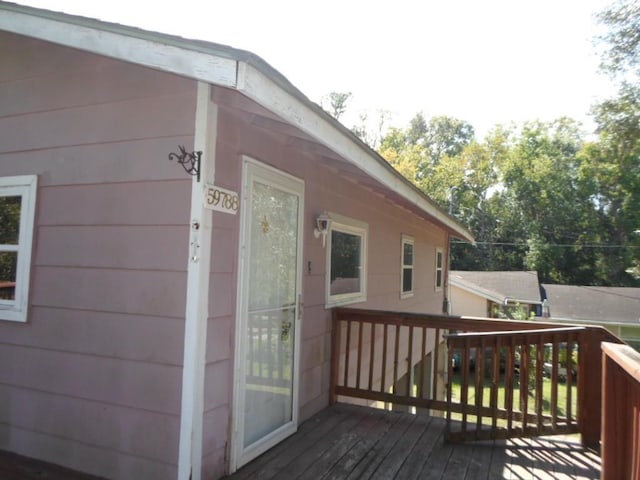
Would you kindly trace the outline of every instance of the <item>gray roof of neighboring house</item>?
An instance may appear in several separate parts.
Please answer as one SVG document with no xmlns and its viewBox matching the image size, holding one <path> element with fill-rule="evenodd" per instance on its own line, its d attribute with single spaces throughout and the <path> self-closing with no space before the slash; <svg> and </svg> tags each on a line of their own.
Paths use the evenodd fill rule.
<svg viewBox="0 0 640 480">
<path fill-rule="evenodd" d="M 363 142 L 351 131 L 309 99 L 280 73 L 255 54 L 223 45 L 179 37 L 103 21 L 19 5 L 0 0 L 0 30 L 27 36 L 123 60 L 236 90 L 270 111 L 311 138 L 321 149 L 333 152 L 343 161 L 356 169 L 356 178 L 366 177 L 375 180 L 364 184 L 375 192 L 379 185 L 393 193 L 392 198 L 401 206 L 419 215 L 424 215 L 456 237 L 468 241 L 473 241 L 473 234 L 457 219 L 450 215 L 423 192 L 400 174 L 378 153 Z"/>
<path fill-rule="evenodd" d="M 451 285 L 458 287 L 497 303 L 503 303 L 507 301 L 511 303 L 541 304 L 541 298 L 537 272 L 533 271 L 451 271 L 449 280 Z"/>
<path fill-rule="evenodd" d="M 548 303 L 552 320 L 584 321 L 602 323 L 625 324 L 640 326 L 640 288 L 620 287 L 578 286 L 542 284 Z"/>
</svg>

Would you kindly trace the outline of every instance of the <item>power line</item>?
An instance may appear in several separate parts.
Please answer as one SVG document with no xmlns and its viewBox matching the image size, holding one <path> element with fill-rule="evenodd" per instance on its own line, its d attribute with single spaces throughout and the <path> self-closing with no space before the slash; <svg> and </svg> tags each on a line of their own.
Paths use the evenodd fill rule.
<svg viewBox="0 0 640 480">
<path fill-rule="evenodd" d="M 640 245 L 622 245 L 600 244 L 552 244 L 548 243 L 542 244 L 538 243 L 534 245 L 549 248 L 596 248 L 613 249 L 617 248 L 640 249 Z M 521 242 L 475 242 L 474 245 L 501 246 L 530 247 L 529 243 Z M 453 240 L 452 243 L 461 244 L 468 244 L 468 242 L 457 240 Z"/>
</svg>

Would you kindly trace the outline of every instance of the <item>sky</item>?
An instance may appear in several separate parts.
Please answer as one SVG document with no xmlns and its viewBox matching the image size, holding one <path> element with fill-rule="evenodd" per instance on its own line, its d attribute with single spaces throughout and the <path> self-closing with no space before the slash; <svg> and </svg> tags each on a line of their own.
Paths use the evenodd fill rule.
<svg viewBox="0 0 640 480">
<path fill-rule="evenodd" d="M 340 119 L 348 127 L 352 127 L 363 113 L 374 119 L 382 109 L 388 113 L 390 126 L 405 127 L 416 113 L 421 112 L 426 116 L 448 115 L 471 123 L 480 137 L 497 124 L 507 125 L 532 120 L 550 121 L 561 116 L 568 116 L 583 122 L 586 134 L 594 128 L 588 112 L 594 103 L 615 94 L 612 82 L 598 71 L 599 58 L 592 40 L 600 29 L 593 16 L 614 0 L 271 0 L 181 0 L 177 2 L 150 2 L 142 0 L 13 0 L 19 3 L 232 46 L 257 54 L 278 70 L 309 98 L 318 103 L 331 92 L 352 92 L 346 115 Z"/>
</svg>

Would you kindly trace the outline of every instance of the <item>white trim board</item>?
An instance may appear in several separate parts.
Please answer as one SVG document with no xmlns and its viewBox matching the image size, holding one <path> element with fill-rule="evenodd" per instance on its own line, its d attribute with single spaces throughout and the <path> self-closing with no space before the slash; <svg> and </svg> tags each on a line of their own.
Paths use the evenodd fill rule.
<svg viewBox="0 0 640 480">
<path fill-rule="evenodd" d="M 205 184 L 214 183 L 215 161 L 215 148 L 217 129 L 217 106 L 211 102 L 210 85 L 198 82 L 194 146 L 196 150 L 202 150 L 201 173 L 201 183 L 193 176 L 191 203 L 187 275 L 187 296 L 185 318 L 184 358 L 183 365 L 178 472 L 178 480 L 200 480 L 202 467 L 204 396 L 207 326 L 209 310 L 209 289 L 212 225 L 212 212 L 204 207 Z"/>
<path fill-rule="evenodd" d="M 0 3 L 0 29 L 34 38 L 141 65 L 228 87 L 235 87 L 237 64 L 236 60 L 160 41 L 152 36 L 142 38 L 106 29 L 97 28 L 100 22 L 87 20 L 85 25 L 9 10 Z"/>
</svg>

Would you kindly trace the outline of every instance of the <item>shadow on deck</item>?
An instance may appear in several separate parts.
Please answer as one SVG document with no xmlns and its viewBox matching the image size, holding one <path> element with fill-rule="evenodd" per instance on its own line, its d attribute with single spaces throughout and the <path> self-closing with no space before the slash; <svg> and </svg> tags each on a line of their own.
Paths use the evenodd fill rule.
<svg viewBox="0 0 640 480">
<path fill-rule="evenodd" d="M 339 404 L 322 411 L 302 424 L 297 433 L 231 475 L 227 480 L 256 479 L 370 479 L 450 479 L 455 480 L 480 479 L 600 479 L 600 458 L 597 453 L 583 448 L 576 438 L 554 437 L 476 442 L 455 445 L 442 442 L 445 429 L 444 419 L 422 415 L 415 415 L 344 404 Z"/>
</svg>

